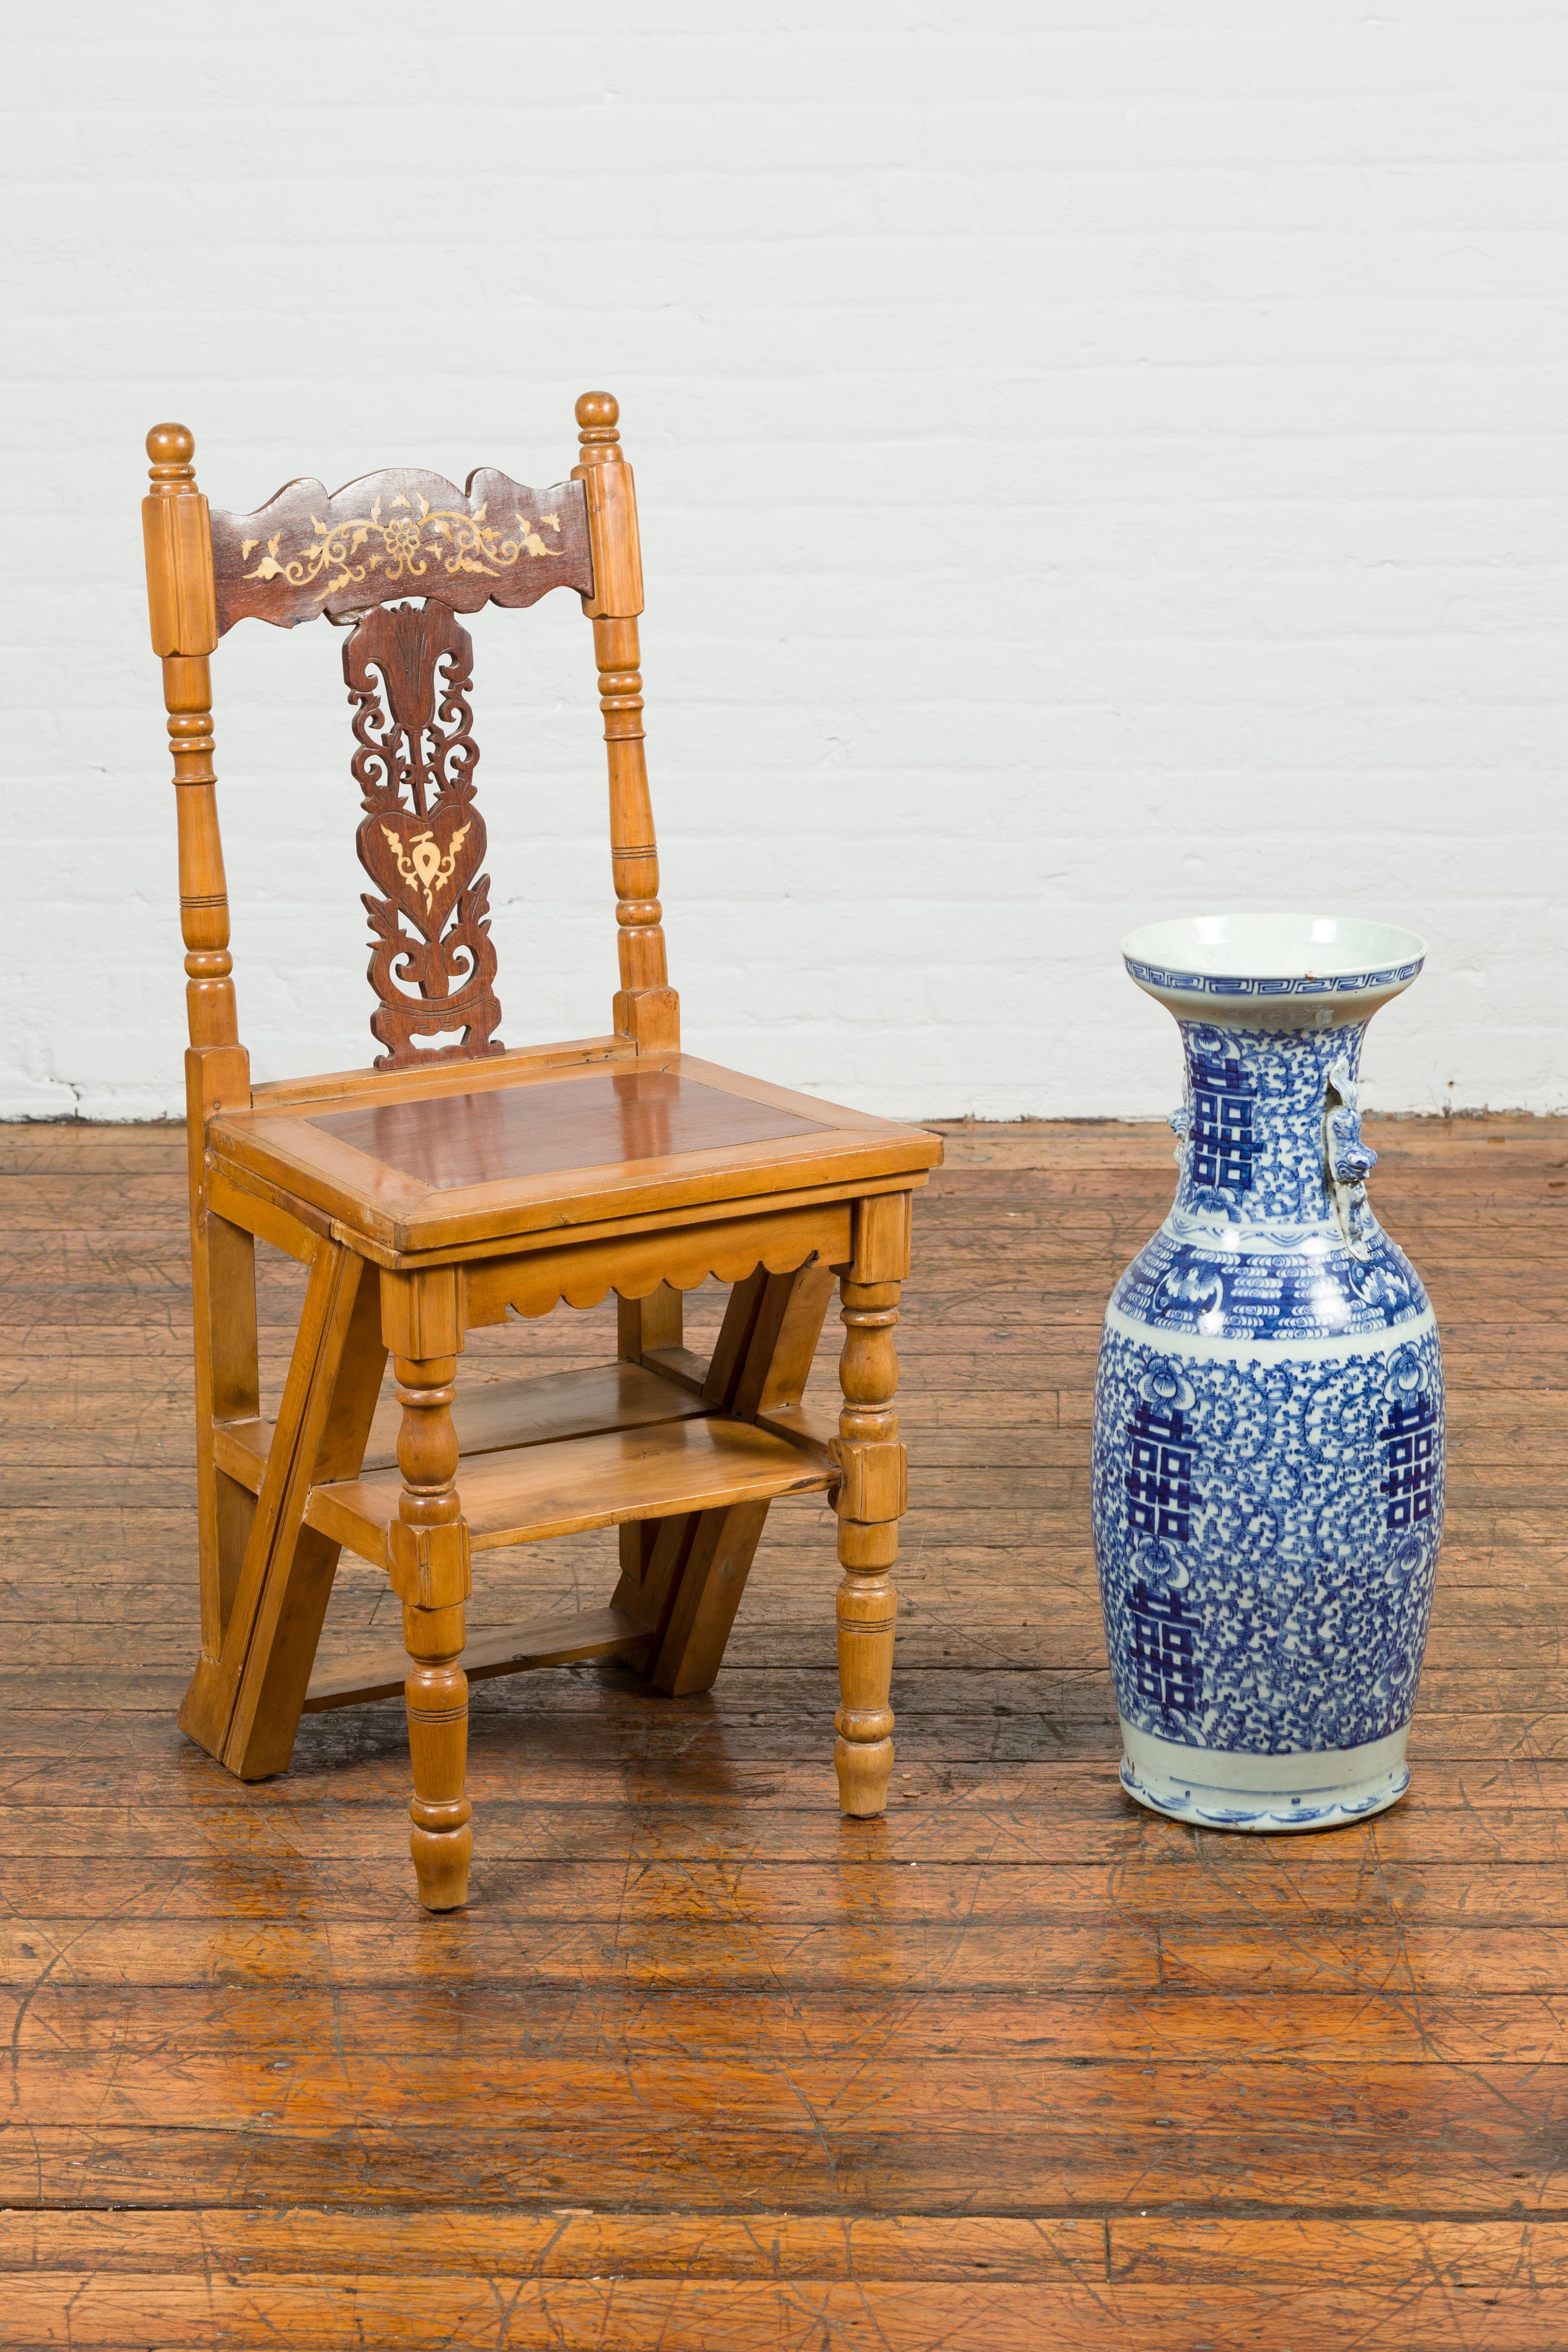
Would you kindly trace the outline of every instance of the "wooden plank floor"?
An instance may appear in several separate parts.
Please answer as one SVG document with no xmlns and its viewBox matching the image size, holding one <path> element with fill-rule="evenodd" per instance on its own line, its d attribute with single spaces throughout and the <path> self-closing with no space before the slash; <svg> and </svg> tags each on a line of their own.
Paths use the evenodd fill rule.
<svg viewBox="0 0 1568 2352">
<path fill-rule="evenodd" d="M 832 1528 L 816 1497 L 777 1507 L 716 1692 L 669 1703 L 615 1667 L 560 1671 L 475 1690 L 473 1907 L 444 1921 L 416 1912 L 406 1856 L 401 1708 L 308 1718 L 288 1777 L 242 1789 L 175 1732 L 195 1618 L 182 1135 L 169 1129 L 0 1129 L 5 1649 L 0 1653 L 5 2095 L 0 2182 L 0 2342 L 9 2347 L 601 2347 L 601 2352 L 1003 2352 L 1056 2345 L 1168 2352 L 1568 2345 L 1568 1543 L 1560 1495 L 1568 1452 L 1568 1122 L 1488 1119 L 1375 1128 L 1378 1207 L 1426 1272 L 1446 1330 L 1454 1436 L 1449 1530 L 1405 1806 L 1362 1828 L 1273 1842 L 1201 1834 L 1139 1814 L 1121 1796 L 1088 1537 L 1086 1440 L 1098 1317 L 1110 1281 L 1170 1197 L 1170 1137 L 1153 1128 L 964 1129 L 920 1209 L 902 1348 L 914 1507 L 906 1524 L 895 1803 L 884 1822 L 844 1823 L 833 1801 Z M 486 1555 L 473 1623 L 606 1597 L 610 1538 Z M 475 1337 L 465 1376 L 613 1353 L 604 1311 Z M 392 1617 L 380 1577 L 345 1564 L 328 1639 L 343 1651 Z M 298 1269 L 268 1256 L 261 1305 L 274 1380 L 299 1293 Z"/>
</svg>

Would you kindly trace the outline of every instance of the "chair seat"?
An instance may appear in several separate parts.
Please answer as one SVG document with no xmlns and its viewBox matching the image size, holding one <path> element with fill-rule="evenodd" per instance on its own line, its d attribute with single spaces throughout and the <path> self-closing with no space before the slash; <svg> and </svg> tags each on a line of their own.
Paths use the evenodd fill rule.
<svg viewBox="0 0 1568 2352">
<path fill-rule="evenodd" d="M 575 1069 L 509 1056 L 373 1079 L 358 1074 L 337 1092 L 258 1087 L 251 1110 L 217 1116 L 208 1127 L 209 1165 L 237 1181 L 315 1211 L 381 1262 L 596 1226 L 622 1230 L 781 1195 L 847 1198 L 930 1168 L 941 1156 L 940 1139 L 921 1130 L 801 1096 L 680 1054 L 614 1062 L 612 1044 Z"/>
<path fill-rule="evenodd" d="M 190 1738 L 244 1781 L 286 1769 L 302 1714 L 404 1692 L 414 1780 L 409 1837 L 421 1903 L 438 1913 L 465 1904 L 472 1840 L 465 1784 L 468 1679 L 614 1654 L 672 1698 L 711 1688 L 773 1500 L 826 1493 L 837 1525 L 839 1701 L 833 1753 L 845 1811 L 868 1818 L 885 1808 L 892 1757 L 890 1687 L 898 1523 L 907 1503 L 894 1330 L 910 1260 L 911 1198 L 942 1154 L 936 1136 L 773 1087 L 679 1053 L 679 1000 L 668 972 L 645 740 L 638 617 L 644 606 L 635 494 L 610 394 L 578 400 L 579 462 L 546 491 L 486 467 L 458 486 L 421 468 L 386 467 L 333 492 L 300 476 L 255 511 L 213 510 L 196 486 L 189 429 L 155 425 L 143 519 L 153 647 L 161 659 L 176 793 L 185 973 L 202 1645 L 178 1720 Z M 342 622 L 370 945 L 376 1068 L 256 1087 L 239 1034 L 214 766 L 209 660 L 227 629 L 247 617 L 287 631 L 322 614 Z M 497 1038 L 502 1019 L 469 692 L 475 646 L 458 613 L 531 604 L 554 588 L 575 591 L 590 623 L 605 754 L 616 943 L 611 1034 L 508 1051 Z M 619 1575 L 607 1608 L 469 1633 L 475 1556 L 491 1548 L 615 1526 Z M 466 1385 L 458 1369 L 470 1332 L 615 1297 L 616 1364 L 587 1372 Z M 342 1549 L 383 1567 L 401 1604 L 402 1645 L 316 1662 Z M 261 1413 L 255 1242 L 288 1251 L 308 1272 L 277 1414 Z M 839 1290 L 841 1411 L 828 1420 L 805 1396 L 833 1290 Z M 713 1279 L 730 1292 L 706 1354 L 686 1348 L 683 1295 Z M 879 904 L 886 879 L 868 853 L 857 886 Z M 400 1425 L 379 1402 L 391 1356 Z"/>
</svg>

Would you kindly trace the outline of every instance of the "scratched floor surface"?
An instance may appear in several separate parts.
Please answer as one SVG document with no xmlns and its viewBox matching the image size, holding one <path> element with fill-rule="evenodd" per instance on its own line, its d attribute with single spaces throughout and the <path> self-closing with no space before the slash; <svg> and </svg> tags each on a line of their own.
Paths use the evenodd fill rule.
<svg viewBox="0 0 1568 2352">
<path fill-rule="evenodd" d="M 400 1707 L 307 1719 L 288 1776 L 242 1789 L 175 1732 L 195 1621 L 182 1136 L 160 1129 L 0 1129 L 0 1333 L 7 1641 L 0 1667 L 6 2077 L 0 2158 L 0 2344 L 15 2347 L 599 2347 L 599 2352 L 1005 2352 L 1051 2346 L 1203 2352 L 1568 2345 L 1568 1546 L 1560 1496 L 1568 1451 L 1568 1121 L 1385 1123 L 1378 1205 L 1426 1274 L 1447 1335 L 1454 1427 L 1450 1524 L 1405 1806 L 1363 1828 L 1274 1842 L 1198 1834 L 1142 1816 L 1122 1799 L 1087 1532 L 1086 1437 L 1098 1315 L 1114 1273 L 1160 1217 L 1173 1178 L 1163 1131 L 1108 1126 L 963 1130 L 921 1205 L 902 1345 L 913 1507 L 906 1524 L 895 1801 L 884 1822 L 844 1823 L 833 1800 L 832 1526 L 816 1498 L 777 1507 L 716 1691 L 669 1703 L 615 1667 L 561 1671 L 476 1688 L 472 1748 L 477 1859 L 471 1908 L 442 1921 L 417 1913 L 405 1848 L 406 1761 Z M 471 1624 L 608 1596 L 608 1542 L 594 1538 L 485 1559 Z M 475 1336 L 464 1377 L 613 1354 L 603 1313 Z M 345 1562 L 327 1638 L 346 1647 L 388 1612 L 381 1579 Z M 299 1293 L 295 1268 L 268 1258 L 261 1305 L 274 1380 Z"/>
</svg>

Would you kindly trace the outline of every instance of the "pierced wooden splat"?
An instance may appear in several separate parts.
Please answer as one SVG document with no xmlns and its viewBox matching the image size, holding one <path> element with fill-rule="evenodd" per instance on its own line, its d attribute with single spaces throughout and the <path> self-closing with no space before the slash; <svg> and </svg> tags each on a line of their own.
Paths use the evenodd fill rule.
<svg viewBox="0 0 1568 2352">
<path fill-rule="evenodd" d="M 489 933 L 489 877 L 479 872 L 487 835 L 474 800 L 479 748 L 471 732 L 472 639 L 446 604 L 426 603 L 383 606 L 364 615 L 344 644 L 343 665 L 358 747 L 351 764 L 366 813 L 355 840 L 361 862 L 386 896 L 363 895 L 374 937 L 368 976 L 380 1002 L 371 1020 L 372 1033 L 387 1050 L 375 1060 L 378 1070 L 504 1051 L 493 1034 L 501 1014 L 492 986 L 498 965 Z M 414 1039 L 458 1030 L 458 1044 L 419 1047 Z"/>
<path fill-rule="evenodd" d="M 409 595 L 429 596 L 458 612 L 472 612 L 490 602 L 513 608 L 531 604 L 557 586 L 593 595 L 594 580 L 584 493 L 575 480 L 535 490 L 490 467 L 475 471 L 461 492 L 443 476 L 396 467 L 366 476 L 329 495 L 320 479 L 300 478 L 283 487 L 263 508 L 249 514 L 212 513 L 211 530 L 218 635 L 247 616 L 289 628 L 324 614 L 334 619 Z"/>
</svg>

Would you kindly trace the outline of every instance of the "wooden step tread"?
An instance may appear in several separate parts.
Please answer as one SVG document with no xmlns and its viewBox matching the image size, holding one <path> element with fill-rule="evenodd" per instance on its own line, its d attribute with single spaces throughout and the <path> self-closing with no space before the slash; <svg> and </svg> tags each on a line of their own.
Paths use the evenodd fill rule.
<svg viewBox="0 0 1568 2352">
<path fill-rule="evenodd" d="M 653 1641 L 649 1629 L 620 1609 L 609 1607 L 476 1632 L 458 1661 L 471 1682 L 616 1654 L 634 1654 Z M 319 1662 L 310 1678 L 303 1711 L 317 1712 L 401 1695 L 410 1662 L 400 1642 L 386 1643 L 336 1663 Z"/>
<path fill-rule="evenodd" d="M 453 1414 L 462 1456 L 573 1439 L 588 1433 L 703 1414 L 710 1407 L 683 1382 L 630 1363 L 613 1363 L 569 1372 L 531 1375 L 459 1386 Z M 259 1491 L 275 1424 L 264 1417 L 216 1423 L 214 1450 L 220 1468 L 253 1491 Z M 376 1409 L 363 1472 L 394 1468 L 401 1412 L 390 1393 Z"/>
<path fill-rule="evenodd" d="M 459 1473 L 458 1488 L 474 1548 L 479 1549 L 826 1488 L 833 1474 L 787 1441 L 743 1422 L 712 1417 L 690 1418 L 489 1453 L 473 1458 Z M 402 1479 L 393 1470 L 318 1486 L 312 1491 L 306 1515 L 310 1524 L 373 1562 L 385 1565 L 385 1526 L 397 1516 Z"/>
</svg>

